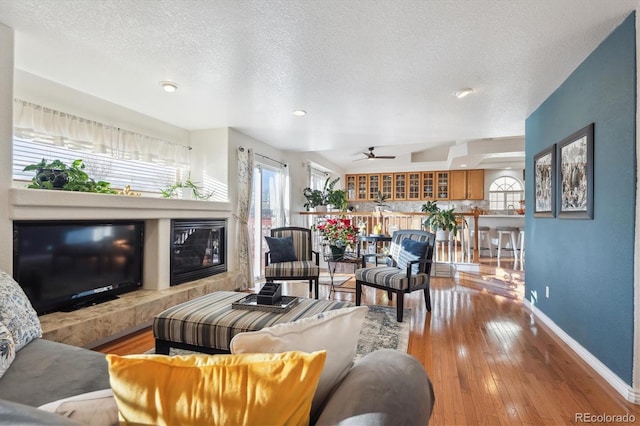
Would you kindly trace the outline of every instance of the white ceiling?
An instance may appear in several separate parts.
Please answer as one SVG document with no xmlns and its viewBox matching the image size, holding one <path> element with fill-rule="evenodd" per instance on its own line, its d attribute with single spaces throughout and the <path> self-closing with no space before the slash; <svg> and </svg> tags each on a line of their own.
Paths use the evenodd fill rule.
<svg viewBox="0 0 640 426">
<path fill-rule="evenodd" d="M 365 170 L 369 167 L 397 169 L 399 165 L 421 167 L 427 163 L 440 167 L 498 167 L 522 163 L 524 121 L 629 13 L 639 6 L 640 0 L 281 0 L 0 0 L 0 22 L 16 30 L 15 67 L 189 130 L 229 126 L 279 149 L 298 151 L 316 151 L 349 170 Z M 372 145 L 378 155 L 397 154 L 396 160 L 356 161 Z M 170 95 L 158 87 L 161 80 L 176 81 L 180 90 Z M 452 95 L 457 89 L 472 87 L 475 92 L 461 100 Z M 299 108 L 309 113 L 297 118 L 290 113 Z"/>
</svg>

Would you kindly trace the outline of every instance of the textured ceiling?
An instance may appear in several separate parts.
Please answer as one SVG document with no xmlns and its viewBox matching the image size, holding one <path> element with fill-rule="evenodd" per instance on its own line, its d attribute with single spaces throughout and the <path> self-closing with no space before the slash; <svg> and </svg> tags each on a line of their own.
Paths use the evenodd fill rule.
<svg viewBox="0 0 640 426">
<path fill-rule="evenodd" d="M 166 0 L 0 0 L 0 22 L 16 30 L 16 67 L 188 130 L 230 126 L 278 148 L 297 151 L 318 151 L 347 168 L 365 168 L 367 161 L 353 162 L 370 145 L 381 155 L 396 153 L 400 162 L 420 157 L 419 151 L 446 144 L 466 146 L 469 141 L 492 138 L 499 140 L 524 134 L 524 120 L 640 2 L 636 0 L 463 0 L 459 1 L 365 0 L 212 0 L 208 1 Z M 169 80 L 179 83 L 179 90 L 171 95 L 160 90 L 158 81 Z M 467 86 L 476 91 L 459 101 L 452 93 Z M 294 108 L 309 111 L 303 118 L 291 115 Z"/>
</svg>

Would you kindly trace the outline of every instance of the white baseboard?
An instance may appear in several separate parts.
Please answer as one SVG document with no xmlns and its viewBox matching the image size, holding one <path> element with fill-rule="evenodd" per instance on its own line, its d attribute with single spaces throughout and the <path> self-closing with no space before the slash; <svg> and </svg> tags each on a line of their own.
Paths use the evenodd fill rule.
<svg viewBox="0 0 640 426">
<path fill-rule="evenodd" d="M 640 404 L 640 390 L 635 389 L 629 385 L 612 371 L 578 342 L 570 336 L 541 311 L 532 304 L 529 300 L 524 299 L 524 306 L 530 310 L 537 319 L 538 319 L 554 333 L 559 339 L 567 345 L 598 374 L 627 400 L 635 404 Z"/>
</svg>

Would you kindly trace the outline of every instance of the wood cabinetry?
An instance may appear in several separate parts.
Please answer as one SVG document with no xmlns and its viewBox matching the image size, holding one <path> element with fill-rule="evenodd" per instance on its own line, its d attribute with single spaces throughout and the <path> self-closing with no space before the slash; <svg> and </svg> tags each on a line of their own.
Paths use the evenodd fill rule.
<svg viewBox="0 0 640 426">
<path fill-rule="evenodd" d="M 368 182 L 367 175 L 364 174 L 360 175 L 356 175 L 356 196 L 355 201 L 363 201 L 367 200 L 368 190 L 367 186 Z"/>
<path fill-rule="evenodd" d="M 435 199 L 435 172 L 432 171 L 428 172 L 422 172 L 421 175 L 422 182 L 421 183 L 421 192 L 422 190 L 421 198 L 424 200 L 431 200 Z"/>
<path fill-rule="evenodd" d="M 467 170 L 467 199 L 472 200 L 484 200 L 484 169 L 478 169 L 476 170 Z"/>
<path fill-rule="evenodd" d="M 367 177 L 368 183 L 367 188 L 368 186 L 368 200 L 372 200 L 376 198 L 378 193 L 381 189 L 380 174 L 368 174 Z"/>
<path fill-rule="evenodd" d="M 384 196 L 388 199 L 393 199 L 393 188 L 394 182 L 393 177 L 393 173 L 380 173 L 381 184 L 381 188 L 380 190 Z"/>
<path fill-rule="evenodd" d="M 352 201 L 356 199 L 356 175 L 346 175 L 345 178 L 345 187 L 347 198 L 348 201 Z"/>
<path fill-rule="evenodd" d="M 345 176 L 347 195 L 348 201 L 373 201 L 377 196 L 379 190 L 389 201 L 396 200 L 400 201 L 407 200 L 413 201 L 424 200 L 484 200 L 484 169 L 473 170 L 427 171 L 419 172 L 351 174 Z"/>
<path fill-rule="evenodd" d="M 465 199 L 470 200 L 480 200 L 484 199 L 484 170 L 481 169 L 477 170 L 458 170 L 449 172 L 450 181 L 449 183 L 450 191 L 449 198 L 452 200 L 461 200 Z"/>
<path fill-rule="evenodd" d="M 394 173 L 394 189 L 393 200 L 406 200 L 407 196 L 407 177 L 406 173 Z"/>
<path fill-rule="evenodd" d="M 454 170 L 449 172 L 449 198 L 452 200 L 459 200 L 466 199 L 467 193 L 467 170 Z"/>
<path fill-rule="evenodd" d="M 436 187 L 436 200 L 449 200 L 449 171 L 439 171 L 435 173 Z"/>
<path fill-rule="evenodd" d="M 407 178 L 407 200 L 421 200 L 421 172 L 409 172 L 406 174 Z"/>
</svg>

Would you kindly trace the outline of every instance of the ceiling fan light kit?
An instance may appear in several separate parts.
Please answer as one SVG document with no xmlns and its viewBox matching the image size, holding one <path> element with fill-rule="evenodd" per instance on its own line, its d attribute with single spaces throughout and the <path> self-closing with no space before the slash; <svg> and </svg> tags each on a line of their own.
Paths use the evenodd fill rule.
<svg viewBox="0 0 640 426">
<path fill-rule="evenodd" d="M 375 147 L 370 147 L 368 148 L 369 152 L 363 152 L 362 154 L 366 156 L 363 159 L 371 160 L 382 159 L 394 159 L 397 157 L 395 156 L 379 156 L 375 155 L 373 151 Z M 353 161 L 357 161 L 359 160 L 355 160 Z"/>
<path fill-rule="evenodd" d="M 461 99 L 467 96 L 473 92 L 474 90 L 471 88 L 465 88 L 455 92 L 455 96 L 459 99 Z"/>
</svg>

